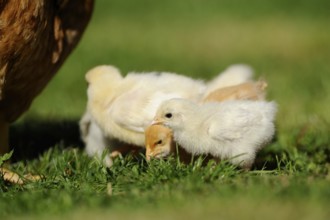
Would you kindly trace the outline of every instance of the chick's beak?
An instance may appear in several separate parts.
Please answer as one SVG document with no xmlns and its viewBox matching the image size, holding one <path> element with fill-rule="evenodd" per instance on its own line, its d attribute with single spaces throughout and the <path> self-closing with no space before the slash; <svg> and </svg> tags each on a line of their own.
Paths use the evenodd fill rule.
<svg viewBox="0 0 330 220">
<path fill-rule="evenodd" d="M 155 118 L 151 123 L 151 125 L 159 125 L 164 123 L 165 121 L 164 120 L 159 118 Z"/>
<path fill-rule="evenodd" d="M 146 160 L 149 161 L 150 161 L 150 160 L 153 155 L 153 153 L 152 153 L 149 145 L 147 145 L 146 148 Z"/>
</svg>

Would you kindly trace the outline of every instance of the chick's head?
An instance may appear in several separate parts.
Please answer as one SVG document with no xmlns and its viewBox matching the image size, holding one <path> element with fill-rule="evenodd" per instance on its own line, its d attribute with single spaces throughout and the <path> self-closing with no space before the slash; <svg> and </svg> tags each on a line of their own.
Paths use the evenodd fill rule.
<svg viewBox="0 0 330 220">
<path fill-rule="evenodd" d="M 187 116 L 193 112 L 194 108 L 196 105 L 188 100 L 176 98 L 175 99 L 171 99 L 163 102 L 158 109 L 155 116 L 153 121 L 152 124 L 160 124 L 168 127 L 172 129 L 178 129 L 182 128 L 182 124 L 185 122 L 186 116 Z"/>
<path fill-rule="evenodd" d="M 145 131 L 145 136 L 146 154 L 146 158 L 148 162 L 152 157 L 159 158 L 163 158 L 169 155 L 175 151 L 174 143 L 171 129 L 168 128 L 162 125 L 150 125 Z"/>
</svg>

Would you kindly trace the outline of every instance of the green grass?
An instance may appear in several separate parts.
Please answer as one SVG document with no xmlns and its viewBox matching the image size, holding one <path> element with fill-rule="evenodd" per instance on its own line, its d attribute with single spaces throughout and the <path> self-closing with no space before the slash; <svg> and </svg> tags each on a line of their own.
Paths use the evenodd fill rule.
<svg viewBox="0 0 330 220">
<path fill-rule="evenodd" d="M 329 64 L 330 50 L 330 26 L 329 0 L 273 1 L 252 0 L 248 2 L 241 0 L 176 0 L 159 1 L 97 0 L 94 16 L 80 44 L 45 90 L 35 101 L 28 112 L 11 127 L 11 147 L 15 149 L 11 168 L 22 174 L 29 172 L 44 175 L 42 181 L 21 186 L 11 185 L 0 180 L 0 219 L 7 219 L 91 219 L 127 218 L 142 219 L 183 219 L 238 219 L 242 218 L 257 219 L 327 219 L 330 214 L 329 208 L 330 200 L 330 68 Z M 132 70 L 143 71 L 172 71 L 198 78 L 209 79 L 233 63 L 247 63 L 256 69 L 256 77 L 264 76 L 269 82 L 268 98 L 275 100 L 280 104 L 276 122 L 277 134 L 273 142 L 259 154 L 254 169 L 249 172 L 243 172 L 225 163 L 202 165 L 202 158 L 189 165 L 183 165 L 174 158 L 167 161 L 153 161 L 149 164 L 141 157 L 129 157 L 116 160 L 111 170 L 104 167 L 97 161 L 89 158 L 83 153 L 77 123 L 86 105 L 86 86 L 84 75 L 89 68 L 101 64 L 112 64 L 118 67 L 125 73 Z"/>
</svg>

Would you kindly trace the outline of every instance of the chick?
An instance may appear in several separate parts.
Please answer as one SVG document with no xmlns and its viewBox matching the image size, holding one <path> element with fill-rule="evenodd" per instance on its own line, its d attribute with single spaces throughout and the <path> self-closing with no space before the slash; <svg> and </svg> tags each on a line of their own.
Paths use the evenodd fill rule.
<svg viewBox="0 0 330 220">
<path fill-rule="evenodd" d="M 177 155 L 181 161 L 185 163 L 189 163 L 192 159 L 192 155 L 188 153 L 184 148 L 178 147 L 177 146 L 173 139 L 173 134 L 171 129 L 165 126 L 156 124 L 150 126 L 145 130 L 146 142 L 145 147 L 146 145 L 146 160 L 149 161 L 153 158 L 164 158 L 172 154 Z"/>
<path fill-rule="evenodd" d="M 206 97 L 203 100 L 203 102 L 210 102 L 214 101 L 218 102 L 228 100 L 264 100 L 265 98 L 265 90 L 267 86 L 267 83 L 263 80 L 261 80 L 257 82 L 250 82 L 242 83 L 237 85 L 229 86 L 222 88 L 216 90 L 212 92 Z"/>
<path fill-rule="evenodd" d="M 249 66 L 244 64 L 233 64 L 235 65 L 231 65 L 219 74 L 213 79 L 206 83 L 206 89 L 204 92 L 203 99 L 208 96 L 213 92 L 221 88 L 223 88 L 248 82 L 251 82 L 254 73 L 253 69 Z"/>
<path fill-rule="evenodd" d="M 149 161 L 152 157 L 159 158 L 163 158 L 175 152 L 176 145 L 174 141 L 173 140 L 173 135 L 171 129 L 162 125 L 150 125 L 145 131 L 146 155 L 146 159 Z"/>
<path fill-rule="evenodd" d="M 161 124 L 166 126 L 173 131 L 174 140 L 183 148 L 188 152 L 194 155 L 209 154 L 222 160 L 227 159 L 233 164 L 245 169 L 250 169 L 255 159 L 256 153 L 266 145 L 272 138 L 275 131 L 274 124 L 274 120 L 277 109 L 275 102 L 255 101 L 243 100 L 227 101 L 219 103 L 214 102 L 201 105 L 197 104 L 185 99 L 173 99 L 163 102 L 157 111 L 156 115 L 152 124 Z"/>
<path fill-rule="evenodd" d="M 215 90 L 202 100 L 202 102 L 219 102 L 229 100 L 264 100 L 265 96 L 265 90 L 268 84 L 264 81 L 260 81 L 256 82 L 247 82 L 232 86 L 229 86 Z M 161 158 L 167 156 L 172 153 L 176 153 L 175 148 L 172 147 L 176 145 L 174 142 L 172 132 L 169 128 L 161 125 L 151 125 L 145 130 L 146 148 L 146 158 L 148 161 L 152 157 Z M 181 157 L 187 157 L 186 155 Z"/>
<path fill-rule="evenodd" d="M 101 132 L 98 132 L 99 138 L 106 137 L 110 142 L 115 141 L 124 143 L 135 146 L 144 147 L 145 138 L 144 133 L 145 128 L 150 124 L 155 114 L 157 109 L 162 102 L 174 98 L 183 98 L 195 101 L 200 100 L 206 87 L 204 82 L 187 77 L 172 73 L 159 73 L 155 72 L 149 73 L 128 73 L 125 78 L 121 74 L 118 69 L 112 66 L 98 66 L 89 71 L 86 75 L 86 79 L 88 83 L 87 96 L 88 94 L 87 111 L 93 120 L 92 123 L 98 126 Z M 97 152 L 101 149 L 92 149 L 93 144 L 86 144 L 87 151 Z M 106 147 L 100 143 L 102 150 Z"/>
</svg>

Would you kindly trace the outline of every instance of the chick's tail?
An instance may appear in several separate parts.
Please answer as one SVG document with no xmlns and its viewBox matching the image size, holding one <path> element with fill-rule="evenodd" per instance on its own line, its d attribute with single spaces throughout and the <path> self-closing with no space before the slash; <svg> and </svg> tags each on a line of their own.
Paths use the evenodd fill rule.
<svg viewBox="0 0 330 220">
<path fill-rule="evenodd" d="M 117 79 L 121 79 L 122 77 L 120 72 L 116 67 L 109 65 L 101 65 L 96 67 L 95 67 L 88 71 L 85 76 L 86 81 L 90 84 L 91 84 L 104 81 L 114 81 Z"/>
</svg>

